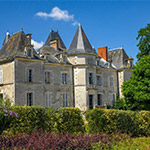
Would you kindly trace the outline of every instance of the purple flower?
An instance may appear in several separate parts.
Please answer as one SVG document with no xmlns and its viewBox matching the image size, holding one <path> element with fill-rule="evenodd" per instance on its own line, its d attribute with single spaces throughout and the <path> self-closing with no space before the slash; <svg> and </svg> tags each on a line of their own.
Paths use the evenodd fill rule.
<svg viewBox="0 0 150 150">
<path fill-rule="evenodd" d="M 18 118 L 18 116 L 16 112 L 13 112 L 16 117 Z"/>
<path fill-rule="evenodd" d="M 11 111 L 9 113 L 11 117 L 13 114 L 13 112 Z"/>
<path fill-rule="evenodd" d="M 5 110 L 3 111 L 7 113 L 8 111 L 6 109 L 2 109 Z"/>
<path fill-rule="evenodd" d="M 8 114 L 4 114 L 4 116 L 8 116 Z"/>
</svg>

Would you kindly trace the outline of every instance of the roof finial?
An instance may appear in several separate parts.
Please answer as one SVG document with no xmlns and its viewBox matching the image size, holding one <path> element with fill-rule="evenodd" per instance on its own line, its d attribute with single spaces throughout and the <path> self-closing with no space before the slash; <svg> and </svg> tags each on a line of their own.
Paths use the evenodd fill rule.
<svg viewBox="0 0 150 150">
<path fill-rule="evenodd" d="M 23 27 L 21 27 L 21 31 L 23 31 Z"/>
<path fill-rule="evenodd" d="M 121 46 L 121 49 L 123 49 L 123 43 Z"/>
<path fill-rule="evenodd" d="M 9 30 L 7 29 L 6 35 L 9 35 Z"/>
<path fill-rule="evenodd" d="M 77 25 L 81 26 L 80 21 L 80 17 L 79 19 L 79 24 Z"/>
</svg>

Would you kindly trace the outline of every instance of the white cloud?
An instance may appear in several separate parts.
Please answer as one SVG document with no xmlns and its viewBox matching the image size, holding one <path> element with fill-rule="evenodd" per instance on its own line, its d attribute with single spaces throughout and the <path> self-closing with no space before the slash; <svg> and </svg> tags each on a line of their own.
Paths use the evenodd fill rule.
<svg viewBox="0 0 150 150">
<path fill-rule="evenodd" d="M 43 46 L 44 42 L 42 40 L 39 44 L 38 42 L 33 40 L 32 38 L 31 40 L 31 44 L 34 45 L 34 49 L 37 49 Z"/>
<path fill-rule="evenodd" d="M 78 25 L 80 23 L 77 21 L 75 21 L 71 24 L 74 26 Z"/>
<path fill-rule="evenodd" d="M 66 10 L 61 10 L 60 8 L 56 7 L 54 7 L 50 13 L 43 12 L 39 12 L 35 14 L 38 16 L 44 18 L 48 18 L 48 17 L 52 18 L 56 20 L 62 20 L 67 21 L 72 20 L 73 22 L 74 18 L 74 15 L 69 15 L 68 11 Z"/>
</svg>

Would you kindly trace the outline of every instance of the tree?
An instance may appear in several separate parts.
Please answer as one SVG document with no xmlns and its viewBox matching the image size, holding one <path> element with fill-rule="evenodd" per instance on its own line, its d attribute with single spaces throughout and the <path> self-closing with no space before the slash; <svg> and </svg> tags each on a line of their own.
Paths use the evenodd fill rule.
<svg viewBox="0 0 150 150">
<path fill-rule="evenodd" d="M 138 60 L 140 60 L 143 56 L 148 55 L 150 54 L 150 24 L 146 24 L 148 25 L 146 27 L 141 29 L 138 31 L 138 35 L 137 40 L 139 40 L 139 41 L 138 45 L 137 45 L 140 51 L 137 55 Z"/>
<path fill-rule="evenodd" d="M 150 55 L 146 56 L 144 56 L 140 58 L 140 60 L 136 65 L 133 70 L 133 73 L 131 78 L 123 83 L 122 90 L 126 103 L 129 109 L 136 110 L 150 110 Z"/>
<path fill-rule="evenodd" d="M 127 108 L 125 99 L 123 98 L 118 97 L 113 106 L 115 109 L 126 110 Z"/>
</svg>

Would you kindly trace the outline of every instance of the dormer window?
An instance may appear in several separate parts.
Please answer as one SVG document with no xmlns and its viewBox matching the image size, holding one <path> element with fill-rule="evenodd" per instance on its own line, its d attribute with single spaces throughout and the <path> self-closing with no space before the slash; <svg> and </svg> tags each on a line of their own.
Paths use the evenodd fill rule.
<svg viewBox="0 0 150 150">
<path fill-rule="evenodd" d="M 63 57 L 63 63 L 67 62 L 66 61 L 66 57 L 64 55 Z"/>
<path fill-rule="evenodd" d="M 30 58 L 31 56 L 31 49 L 28 49 L 27 54 Z"/>
</svg>

